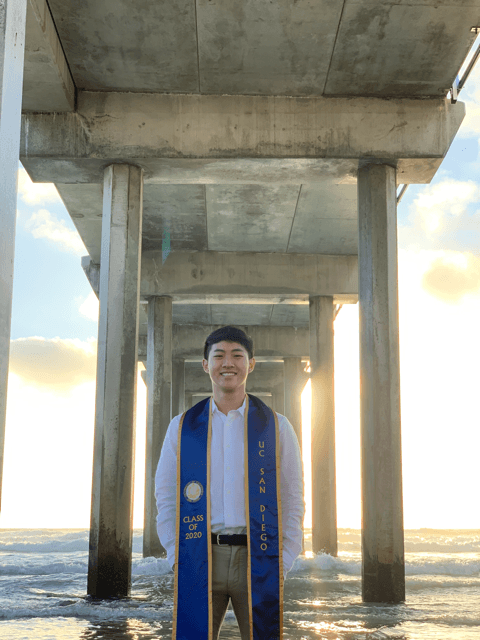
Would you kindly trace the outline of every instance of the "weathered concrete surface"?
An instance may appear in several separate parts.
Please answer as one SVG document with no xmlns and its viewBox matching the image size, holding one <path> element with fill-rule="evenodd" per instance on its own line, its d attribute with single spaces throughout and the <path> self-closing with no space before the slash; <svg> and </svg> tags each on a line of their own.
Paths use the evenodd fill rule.
<svg viewBox="0 0 480 640">
<path fill-rule="evenodd" d="M 398 296 L 395 170 L 392 166 L 367 164 L 359 169 L 358 197 L 359 205 L 359 254 L 360 338 L 362 489 L 362 503 L 363 599 L 367 602 L 402 602 L 405 598 L 405 583 L 401 449 Z"/>
<path fill-rule="evenodd" d="M 248 298 L 234 297 L 231 304 L 221 304 L 217 298 L 214 304 L 206 304 L 207 300 L 203 304 L 182 303 L 182 300 L 174 300 L 173 315 L 173 324 L 186 325 L 224 326 L 229 324 L 246 325 L 277 326 L 299 328 L 309 327 L 308 296 L 297 295 L 295 296 L 269 296 L 264 299 L 265 304 L 259 304 L 259 298 Z M 83 256 L 82 261 L 82 267 L 93 290 L 98 297 L 100 265 L 92 263 L 89 256 Z M 145 305 L 141 305 L 139 317 L 140 335 L 146 335 L 147 329 L 147 321 L 145 309 Z M 344 303 L 355 303 L 357 296 L 340 296 L 335 296 Z"/>
<path fill-rule="evenodd" d="M 26 43 L 22 111 L 47 112 L 56 112 L 75 111 L 75 86 L 48 6 L 46 0 L 28 0 L 26 31 Z"/>
<path fill-rule="evenodd" d="M 312 432 L 311 437 L 312 473 L 312 548 L 314 553 L 322 551 L 336 557 L 338 551 L 337 540 L 335 449 L 334 370 L 334 307 L 333 298 L 328 296 L 317 296 L 310 299 L 310 350 L 312 401 Z"/>
<path fill-rule="evenodd" d="M 314 183 L 327 178 L 333 179 L 340 183 L 356 183 L 357 159 L 315 158 L 203 158 L 196 159 L 181 158 L 156 158 L 141 160 L 148 176 L 145 184 L 175 184 L 179 185 L 194 184 L 289 184 Z M 30 157 L 28 162 L 32 180 L 39 182 L 51 181 L 53 175 L 58 184 L 72 185 L 81 184 L 100 184 L 98 169 L 106 163 L 100 159 L 90 158 L 64 162 L 46 157 L 44 165 L 36 157 Z M 434 158 L 417 160 L 401 160 L 400 165 L 402 173 L 401 178 L 415 176 L 415 182 L 429 182 L 440 164 L 440 160 Z"/>
<path fill-rule="evenodd" d="M 215 251 L 252 251 L 287 252 L 288 248 L 293 219 L 295 215 L 299 194 L 299 187 L 290 185 L 252 185 L 206 185 L 206 208 L 208 223 L 208 249 Z"/>
<path fill-rule="evenodd" d="M 277 96 L 211 96 L 89 92 L 78 92 L 78 112 L 61 114 L 23 114 L 21 161 L 35 180 L 45 178 L 56 183 L 101 182 L 101 171 L 105 163 L 122 161 L 143 166 L 147 179 L 153 178 L 159 167 L 153 160 L 167 159 L 264 158 L 326 158 L 328 168 L 332 161 L 369 156 L 395 160 L 398 164 L 399 178 L 402 182 L 416 182 L 418 170 L 426 158 L 425 168 L 431 167 L 431 160 L 444 157 L 463 119 L 465 110 L 463 103 L 451 104 L 444 99 L 414 100 L 403 99 L 391 100 L 369 98 L 296 98 Z M 40 158 L 44 164 L 41 178 L 36 171 Z M 417 169 L 411 172 L 412 159 Z M 256 182 L 263 182 L 260 174 Z"/>
<path fill-rule="evenodd" d="M 154 3 L 143 0 L 119 3 L 112 0 L 66 3 L 61 0 L 50 0 L 51 10 L 78 87 L 91 89 L 156 92 L 315 95 L 357 95 L 365 92 L 390 97 L 444 95 L 453 82 L 473 37 L 469 27 L 479 24 L 480 12 L 477 3 L 460 0 L 378 0 L 365 2 L 356 0 L 298 0 L 293 3 L 288 0 L 260 4 L 254 0 L 224 0 L 220 3 L 214 0 L 177 0 L 165 3 Z"/>
<path fill-rule="evenodd" d="M 166 553 L 159 540 L 156 527 L 157 512 L 155 494 L 155 475 L 164 439 L 172 414 L 172 300 L 168 297 L 152 297 L 148 303 L 147 365 L 147 420 L 146 445 L 145 490 L 143 552 L 144 557 L 154 556 L 159 557 Z"/>
<path fill-rule="evenodd" d="M 339 184 L 336 179 L 329 177 L 316 177 L 316 182 L 309 184 L 251 184 L 245 185 L 147 184 L 144 189 L 143 250 L 161 250 L 167 246 L 169 251 L 187 250 L 244 251 L 303 253 L 320 253 L 334 255 L 356 255 L 358 242 L 356 184 Z M 93 184 L 58 185 L 58 190 L 93 261 L 99 262 L 101 246 L 101 185 Z"/>
<path fill-rule="evenodd" d="M 269 295 L 294 294 L 325 295 L 349 295 L 356 294 L 358 285 L 357 256 L 335 256 L 296 254 L 213 252 L 174 252 L 163 262 L 162 253 L 150 251 L 143 254 L 142 261 L 142 279 L 141 286 L 142 296 L 161 295 L 172 295 L 227 294 L 231 296 L 246 294 Z"/>
<path fill-rule="evenodd" d="M 80 89 L 103 90 L 169 92 L 194 92 L 198 90 L 198 69 L 195 15 L 195 4 L 189 0 L 176 0 L 172 2 L 147 2 L 140 0 L 119 3 L 115 0 L 105 0 L 98 2 L 91 0 L 66 4 L 63 0 L 48 0 L 77 85 Z"/>
<path fill-rule="evenodd" d="M 130 589 L 133 503 L 133 470 L 137 365 L 138 320 L 142 207 L 142 169 L 115 164 L 105 169 L 102 264 L 100 278 L 100 312 L 97 361 L 97 383 L 91 521 L 88 579 L 88 594 L 97 597 L 127 596 Z"/>
<path fill-rule="evenodd" d="M 301 395 L 309 375 L 305 373 L 301 357 L 293 358 L 287 356 L 284 360 L 284 382 L 285 388 L 284 392 L 285 398 L 285 415 L 293 426 L 300 446 L 302 452 L 302 424 Z"/>
<path fill-rule="evenodd" d="M 141 295 L 144 301 L 155 295 L 172 295 L 174 304 L 267 305 L 308 305 L 308 295 L 333 295 L 336 304 L 355 304 L 357 300 L 357 256 L 337 256 L 297 254 L 251 253 L 200 251 L 187 252 L 181 251 L 171 253 L 165 261 L 161 251 L 144 252 L 142 259 L 142 286 Z M 83 268 L 94 288 L 96 284 L 95 272 L 99 267 L 85 258 Z M 240 324 L 239 318 L 234 324 Z"/>
<path fill-rule="evenodd" d="M 0 7 L 0 503 L 2 483 L 8 372 L 11 322 L 16 213 L 18 156 L 20 140 L 21 94 L 24 54 L 26 9 L 26 0 L 0 0 Z"/>
<path fill-rule="evenodd" d="M 475 37 L 470 31 L 470 27 L 477 25 L 480 18 L 480 7 L 474 2 L 459 0 L 402 0 L 393 2 L 389 0 L 371 0 L 367 1 L 346 0 L 325 88 L 325 95 L 337 95 L 346 93 L 350 95 L 421 96 L 445 95 L 450 88 Z"/>
</svg>

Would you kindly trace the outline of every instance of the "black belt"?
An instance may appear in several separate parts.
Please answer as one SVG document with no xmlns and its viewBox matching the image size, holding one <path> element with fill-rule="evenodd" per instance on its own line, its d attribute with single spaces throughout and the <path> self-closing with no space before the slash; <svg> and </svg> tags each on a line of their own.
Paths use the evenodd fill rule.
<svg viewBox="0 0 480 640">
<path fill-rule="evenodd" d="M 226 545 L 235 546 L 233 545 L 247 546 L 247 534 L 235 534 L 231 535 L 223 534 L 217 534 L 211 533 L 211 539 L 212 543 L 221 546 L 228 546 Z"/>
</svg>

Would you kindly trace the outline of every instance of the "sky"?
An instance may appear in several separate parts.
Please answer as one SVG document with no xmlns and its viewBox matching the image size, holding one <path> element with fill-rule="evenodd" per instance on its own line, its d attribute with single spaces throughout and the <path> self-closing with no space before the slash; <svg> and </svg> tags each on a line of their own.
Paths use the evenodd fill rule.
<svg viewBox="0 0 480 640">
<path fill-rule="evenodd" d="M 404 524 L 406 528 L 480 528 L 478 501 L 478 452 L 480 448 L 479 392 L 480 386 L 480 181 L 480 64 L 468 81 L 459 99 L 467 103 L 467 116 L 444 161 L 430 185 L 410 185 L 398 208 L 399 299 Z M 79 263 L 86 250 L 53 184 L 33 184 L 20 166 L 19 177 L 12 330 L 2 504 L 0 527 L 31 528 L 89 528 L 93 445 L 98 305 Z M 358 305 L 344 305 L 335 322 L 335 376 L 337 500 L 338 527 L 361 528 L 358 321 Z M 143 512 L 146 390 L 139 375 L 135 480 L 134 528 L 143 527 Z M 306 527 L 310 523 L 309 448 L 305 446 L 304 464 L 307 508 Z M 308 384 L 303 397 L 304 414 L 303 439 L 308 444 Z"/>
</svg>

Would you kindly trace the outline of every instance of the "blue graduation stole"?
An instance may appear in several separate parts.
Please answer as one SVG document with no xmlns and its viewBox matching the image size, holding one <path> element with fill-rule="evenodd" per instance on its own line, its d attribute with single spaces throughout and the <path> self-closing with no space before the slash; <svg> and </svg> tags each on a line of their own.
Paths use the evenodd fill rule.
<svg viewBox="0 0 480 640">
<path fill-rule="evenodd" d="M 210 497 L 212 398 L 201 401 L 184 414 L 180 422 L 177 455 L 177 500 L 173 640 L 212 640 L 212 577 L 211 512 Z M 278 422 L 276 414 L 257 397 L 248 394 L 245 412 L 244 447 L 245 469 L 245 493 L 248 547 L 248 593 L 250 628 L 250 640 L 281 640 L 283 636 L 283 582 L 282 527 L 280 485 L 280 459 Z"/>
</svg>

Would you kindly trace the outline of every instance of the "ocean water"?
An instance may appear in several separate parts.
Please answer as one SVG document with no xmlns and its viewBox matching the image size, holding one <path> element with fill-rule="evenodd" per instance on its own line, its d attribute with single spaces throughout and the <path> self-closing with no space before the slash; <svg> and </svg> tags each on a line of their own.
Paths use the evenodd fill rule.
<svg viewBox="0 0 480 640">
<path fill-rule="evenodd" d="M 337 559 L 324 554 L 313 557 L 309 550 L 311 535 L 306 536 L 306 556 L 298 558 L 285 583 L 284 624 L 284 640 L 328 639 L 357 640 L 480 640 L 480 530 L 406 530 L 406 602 L 398 605 L 364 605 L 361 600 L 361 578 L 360 531 L 342 528 L 339 532 L 339 555 Z M 138 640 L 170 638 L 173 598 L 173 575 L 165 559 L 141 558 L 142 534 L 135 530 L 131 597 L 125 600 L 93 602 L 86 598 L 88 530 L 0 530 L 0 639 L 5 640 Z M 233 611 L 228 611 L 220 639 L 240 640 Z"/>
</svg>

